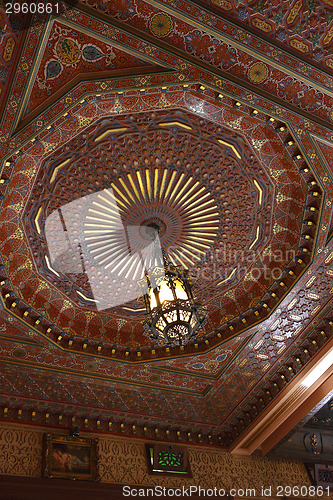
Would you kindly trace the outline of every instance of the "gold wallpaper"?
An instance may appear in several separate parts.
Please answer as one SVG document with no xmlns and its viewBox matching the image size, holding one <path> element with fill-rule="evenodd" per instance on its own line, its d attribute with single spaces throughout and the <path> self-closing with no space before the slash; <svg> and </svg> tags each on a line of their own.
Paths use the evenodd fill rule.
<svg viewBox="0 0 333 500">
<path fill-rule="evenodd" d="M 192 472 L 194 478 L 159 476 L 148 476 L 145 451 L 145 441 L 137 439 L 127 439 L 122 437 L 99 435 L 98 464 L 101 481 L 106 482 L 134 485 L 158 485 L 170 487 L 197 485 L 203 488 L 222 488 L 228 491 L 232 488 L 238 489 L 255 488 L 259 492 L 262 486 L 272 486 L 273 492 L 278 485 L 303 486 L 310 486 L 310 482 L 303 464 L 285 460 L 270 460 L 257 455 L 249 457 L 245 456 L 234 456 L 214 448 L 189 446 L 189 460 Z M 42 436 L 44 432 L 60 433 L 59 430 L 44 429 L 36 427 L 0 422 L 0 474 L 13 475 L 24 475 L 37 477 L 41 475 Z M 93 436 L 83 432 L 82 436 Z"/>
<path fill-rule="evenodd" d="M 42 431 L 37 431 L 32 427 L 19 426 L 7 424 L 0 422 L 0 474 L 10 475 L 33 476 L 37 477 L 41 475 Z"/>
</svg>

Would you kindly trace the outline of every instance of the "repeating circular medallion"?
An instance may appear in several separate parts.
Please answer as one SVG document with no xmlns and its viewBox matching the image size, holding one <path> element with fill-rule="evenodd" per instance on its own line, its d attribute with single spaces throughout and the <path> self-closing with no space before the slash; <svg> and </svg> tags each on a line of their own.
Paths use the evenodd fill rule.
<svg viewBox="0 0 333 500">
<path fill-rule="evenodd" d="M 158 37 L 164 37 L 168 35 L 171 31 L 172 29 L 172 21 L 170 17 L 166 14 L 164 13 L 158 13 L 153 16 L 150 22 L 150 28 L 153 34 Z"/>
<path fill-rule="evenodd" d="M 266 65 L 260 62 L 261 63 L 256 63 L 252 66 L 251 67 L 248 72 L 248 76 L 251 82 L 257 84 L 259 84 L 263 82 L 267 77 L 268 73 L 268 69 Z"/>
</svg>

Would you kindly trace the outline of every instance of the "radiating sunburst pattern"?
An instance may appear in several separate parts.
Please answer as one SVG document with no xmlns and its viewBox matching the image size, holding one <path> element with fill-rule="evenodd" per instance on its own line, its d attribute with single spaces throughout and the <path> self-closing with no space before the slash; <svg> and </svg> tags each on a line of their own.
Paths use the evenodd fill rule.
<svg viewBox="0 0 333 500">
<path fill-rule="evenodd" d="M 97 313 L 95 332 L 100 331 L 97 322 L 131 317 L 131 323 L 124 328 L 113 330 L 117 342 L 142 342 L 142 316 L 145 310 L 142 298 L 145 284 L 144 275 L 154 269 L 153 256 L 163 249 L 173 264 L 189 270 L 196 299 L 209 308 L 211 321 L 218 325 L 221 319 L 220 309 L 232 287 L 239 286 L 243 297 L 247 298 L 248 286 L 245 291 L 240 279 L 253 262 L 252 255 L 260 250 L 270 236 L 270 225 L 274 192 L 253 152 L 239 134 L 182 109 L 172 109 L 155 112 L 134 113 L 103 119 L 70 143 L 63 152 L 56 153 L 40 172 L 27 219 L 26 229 L 36 264 L 40 273 L 78 306 L 105 313 L 100 318 Z"/>
<path fill-rule="evenodd" d="M 151 241 L 147 232 L 147 227 L 152 224 L 159 227 L 159 236 L 162 248 L 173 263 L 188 268 L 193 267 L 211 247 L 218 233 L 221 223 L 221 215 L 212 195 L 203 185 L 190 175 L 171 169 L 159 169 L 144 169 L 131 172 L 111 184 L 111 188 L 102 191 L 92 198 L 90 206 L 86 208 L 84 224 L 84 243 L 87 251 L 96 262 L 117 275 L 133 280 L 141 278 L 143 259 L 146 266 L 151 254 Z"/>
</svg>

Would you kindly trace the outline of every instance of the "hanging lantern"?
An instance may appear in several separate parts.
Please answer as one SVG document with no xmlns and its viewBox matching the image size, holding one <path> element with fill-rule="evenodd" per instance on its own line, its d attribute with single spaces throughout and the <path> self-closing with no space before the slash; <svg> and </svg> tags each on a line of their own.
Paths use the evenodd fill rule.
<svg viewBox="0 0 333 500">
<path fill-rule="evenodd" d="M 146 280 L 148 287 L 148 292 L 144 296 L 147 313 L 144 325 L 145 334 L 149 336 L 153 342 L 156 342 L 161 345 L 184 345 L 204 331 L 203 328 L 208 312 L 204 307 L 200 306 L 195 303 L 190 280 L 187 272 L 179 267 L 173 266 L 164 259 L 164 268 L 160 267 L 155 268 L 149 275 L 146 275 Z"/>
</svg>

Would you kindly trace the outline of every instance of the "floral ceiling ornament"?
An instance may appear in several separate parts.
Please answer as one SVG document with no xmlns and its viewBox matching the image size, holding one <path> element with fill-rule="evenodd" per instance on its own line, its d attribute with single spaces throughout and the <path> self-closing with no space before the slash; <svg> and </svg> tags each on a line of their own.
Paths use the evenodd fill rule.
<svg viewBox="0 0 333 500">
<path fill-rule="evenodd" d="M 76 68 L 78 63 L 82 59 L 87 62 L 92 63 L 105 57 L 105 64 L 107 67 L 116 56 L 111 47 L 108 47 L 106 55 L 96 44 L 86 44 L 82 46 L 78 41 L 73 38 L 60 36 L 53 50 L 54 57 L 46 62 L 44 69 L 44 73 L 45 79 L 38 78 L 38 87 L 42 89 L 48 88 L 47 81 L 53 80 L 59 77 L 62 73 L 65 67 L 69 67 Z"/>
<path fill-rule="evenodd" d="M 260 62 L 261 63 L 256 63 L 250 68 L 248 72 L 248 76 L 251 82 L 258 84 L 262 83 L 267 77 L 268 73 L 268 69 L 266 65 Z"/>
<path fill-rule="evenodd" d="M 75 67 L 77 63 L 81 57 L 81 47 L 77 40 L 68 37 L 66 38 L 60 37 L 54 48 L 54 53 L 55 57 L 59 60 L 66 66 L 71 66 Z"/>
<path fill-rule="evenodd" d="M 154 15 L 151 20 L 150 23 L 150 28 L 153 34 L 158 37 L 164 37 L 168 35 L 171 31 L 172 29 L 172 22 L 170 17 L 166 14 L 162 13 L 157 13 L 159 14 Z"/>
</svg>

